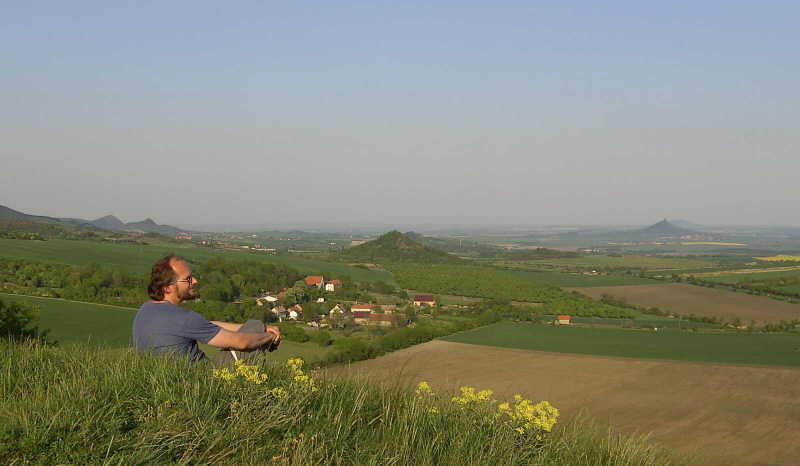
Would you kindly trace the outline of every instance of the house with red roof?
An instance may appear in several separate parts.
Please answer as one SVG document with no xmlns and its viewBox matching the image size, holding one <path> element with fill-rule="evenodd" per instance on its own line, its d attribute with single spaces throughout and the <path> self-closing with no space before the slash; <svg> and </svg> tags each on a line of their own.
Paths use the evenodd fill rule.
<svg viewBox="0 0 800 466">
<path fill-rule="evenodd" d="M 364 325 L 368 323 L 370 316 L 373 312 L 373 304 L 353 304 L 351 307 L 351 311 L 355 323 L 360 325 Z"/>
<path fill-rule="evenodd" d="M 558 315 L 556 321 L 557 324 L 562 325 L 569 325 L 571 322 L 571 316 L 569 315 Z"/>
<path fill-rule="evenodd" d="M 307 286 L 315 286 L 319 288 L 323 287 L 324 285 L 324 280 L 323 276 L 319 275 L 321 276 L 306 276 L 304 280 Z"/>
</svg>

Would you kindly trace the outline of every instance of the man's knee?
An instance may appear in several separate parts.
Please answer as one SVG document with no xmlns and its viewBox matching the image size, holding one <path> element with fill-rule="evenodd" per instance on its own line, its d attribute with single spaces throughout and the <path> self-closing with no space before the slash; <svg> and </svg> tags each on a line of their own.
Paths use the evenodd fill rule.
<svg viewBox="0 0 800 466">
<path fill-rule="evenodd" d="M 238 331 L 244 333 L 265 333 L 265 324 L 258 320 L 254 319 L 250 319 L 243 324 Z"/>
</svg>

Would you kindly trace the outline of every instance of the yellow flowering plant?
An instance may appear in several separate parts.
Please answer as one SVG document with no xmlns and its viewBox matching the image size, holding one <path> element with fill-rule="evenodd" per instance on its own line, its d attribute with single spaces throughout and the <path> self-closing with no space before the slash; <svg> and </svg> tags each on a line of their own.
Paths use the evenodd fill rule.
<svg viewBox="0 0 800 466">
<path fill-rule="evenodd" d="M 499 422 L 521 435 L 526 434 L 531 434 L 538 440 L 542 440 L 545 434 L 551 432 L 558 419 L 560 412 L 547 401 L 536 403 L 515 394 L 513 403 L 503 402 L 494 407 L 498 400 L 492 398 L 494 392 L 488 389 L 478 390 L 474 387 L 464 386 L 460 388 L 460 395 L 451 397 L 451 403 L 471 413 L 484 412 L 489 409 L 489 422 Z M 429 414 L 439 414 L 439 408 L 435 406 L 436 396 L 428 382 L 420 381 L 415 390 L 415 399 L 423 405 Z M 494 415 L 490 414 L 494 410 Z"/>
<path fill-rule="evenodd" d="M 234 365 L 234 370 L 232 371 L 228 368 L 214 369 L 212 373 L 214 378 L 222 379 L 229 382 L 235 379 L 240 378 L 257 385 L 264 383 L 268 380 L 268 374 L 266 373 L 260 372 L 258 366 L 254 365 L 246 365 L 242 360 L 237 360 Z"/>
<path fill-rule="evenodd" d="M 547 401 L 541 401 L 535 404 L 530 400 L 526 399 L 519 395 L 514 395 L 515 402 L 513 406 L 507 402 L 499 404 L 497 408 L 498 411 L 497 416 L 502 422 L 510 427 L 519 434 L 532 433 L 535 435 L 537 440 L 541 440 L 544 433 L 551 432 L 553 427 L 557 422 L 560 412 Z"/>
<path fill-rule="evenodd" d="M 299 358 L 296 358 L 287 360 L 287 367 L 293 372 L 293 384 L 311 391 L 312 392 L 318 391 L 318 388 L 314 379 L 305 374 L 302 368 L 304 364 L 303 360 Z"/>
</svg>

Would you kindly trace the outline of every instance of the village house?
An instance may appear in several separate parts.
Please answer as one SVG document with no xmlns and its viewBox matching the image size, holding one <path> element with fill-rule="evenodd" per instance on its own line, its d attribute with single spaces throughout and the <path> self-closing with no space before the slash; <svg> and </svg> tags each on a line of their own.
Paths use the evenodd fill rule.
<svg viewBox="0 0 800 466">
<path fill-rule="evenodd" d="M 258 306 L 262 306 L 266 304 L 271 305 L 279 300 L 277 299 L 279 298 L 269 295 L 267 295 L 256 299 L 256 303 Z"/>
<path fill-rule="evenodd" d="M 288 318 L 289 314 L 285 307 L 281 306 L 274 307 L 271 311 L 278 320 L 280 322 Z"/>
<path fill-rule="evenodd" d="M 325 291 L 334 292 L 335 292 L 337 288 L 341 287 L 341 281 L 337 279 L 333 279 L 328 282 L 325 283 L 324 287 Z"/>
<path fill-rule="evenodd" d="M 308 276 L 304 279 L 307 286 L 315 286 L 318 288 L 322 288 L 324 285 L 324 277 L 320 275 L 321 276 Z"/>
<path fill-rule="evenodd" d="M 571 322 L 571 316 L 569 315 L 558 315 L 555 323 L 559 325 L 569 325 Z"/>
<path fill-rule="evenodd" d="M 342 314 L 344 313 L 344 309 L 338 304 L 337 304 L 332 308 L 330 309 L 329 314 L 331 316 L 333 316 L 337 314 Z"/>
<path fill-rule="evenodd" d="M 373 304 L 355 304 L 351 306 L 351 311 L 355 323 L 360 325 L 364 325 L 368 323 L 373 310 Z"/>
<path fill-rule="evenodd" d="M 424 295 L 417 295 L 414 297 L 413 304 L 416 307 L 420 307 L 427 306 L 432 307 L 436 305 L 436 301 L 434 296 L 426 294 Z"/>
<path fill-rule="evenodd" d="M 291 320 L 299 320 L 302 316 L 303 309 L 299 304 L 295 304 L 295 305 L 289 308 L 288 309 L 288 318 Z"/>
</svg>

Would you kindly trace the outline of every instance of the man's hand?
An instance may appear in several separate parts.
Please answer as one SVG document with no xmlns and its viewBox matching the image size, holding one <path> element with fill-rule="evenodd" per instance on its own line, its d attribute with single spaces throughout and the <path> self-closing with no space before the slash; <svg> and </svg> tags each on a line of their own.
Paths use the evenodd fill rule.
<svg viewBox="0 0 800 466">
<path fill-rule="evenodd" d="M 269 346 L 268 351 L 271 352 L 277 349 L 281 341 L 281 336 L 279 328 L 274 326 L 265 325 L 264 329 L 265 333 L 268 333 L 274 335 L 274 337 Z"/>
</svg>

